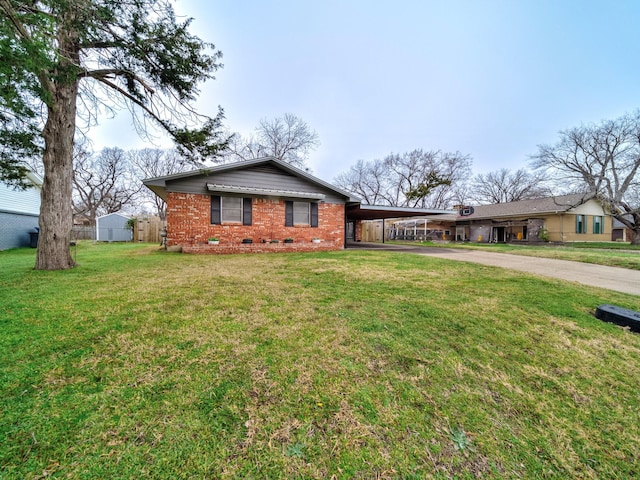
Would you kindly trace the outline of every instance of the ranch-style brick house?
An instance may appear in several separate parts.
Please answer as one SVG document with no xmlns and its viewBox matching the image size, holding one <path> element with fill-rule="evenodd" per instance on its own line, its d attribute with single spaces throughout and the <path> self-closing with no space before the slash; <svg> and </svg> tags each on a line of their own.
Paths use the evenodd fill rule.
<svg viewBox="0 0 640 480">
<path fill-rule="evenodd" d="M 272 157 L 268 157 L 216 166 L 189 172 L 147 179 L 142 183 L 167 202 L 167 219 L 166 246 L 187 253 L 244 253 L 342 250 L 350 241 L 361 241 L 361 220 L 405 217 L 410 216 L 451 214 L 451 211 L 386 207 L 362 205 L 360 199 L 296 167 Z M 219 244 L 209 244 L 208 239 L 216 238 Z"/>
</svg>

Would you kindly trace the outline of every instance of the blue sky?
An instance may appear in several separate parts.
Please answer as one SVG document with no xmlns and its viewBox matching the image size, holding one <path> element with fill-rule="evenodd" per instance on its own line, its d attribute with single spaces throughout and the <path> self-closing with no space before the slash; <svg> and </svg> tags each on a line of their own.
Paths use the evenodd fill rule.
<svg viewBox="0 0 640 480">
<path fill-rule="evenodd" d="M 524 166 L 538 144 L 556 142 L 559 130 L 618 116 L 640 108 L 640 1 L 634 0 L 438 0 L 406 1 L 316 0 L 178 0 L 175 11 L 194 18 L 193 31 L 222 50 L 224 67 L 216 73 L 216 79 L 202 86 L 198 110 L 215 116 L 218 104 L 224 107 L 228 129 L 250 134 L 261 118 L 274 118 L 288 112 L 303 118 L 318 134 L 322 145 L 310 156 L 309 165 L 316 176 L 329 181 L 358 160 L 370 160 L 418 148 L 458 151 L 472 156 L 474 173 Z M 132 134 L 128 117 L 123 114 L 92 132 L 96 147 L 117 146 L 126 149 L 146 146 Z"/>
</svg>

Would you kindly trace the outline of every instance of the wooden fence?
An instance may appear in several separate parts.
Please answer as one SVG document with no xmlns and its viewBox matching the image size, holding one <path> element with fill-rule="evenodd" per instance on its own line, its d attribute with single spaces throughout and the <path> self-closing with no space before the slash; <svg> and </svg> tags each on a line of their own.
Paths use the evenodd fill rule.
<svg viewBox="0 0 640 480">
<path fill-rule="evenodd" d="M 138 218 L 136 223 L 134 225 L 134 233 L 133 237 L 135 242 L 156 243 L 160 244 L 162 239 L 159 232 L 166 226 L 166 222 L 156 217 L 148 217 L 146 218 Z"/>
<path fill-rule="evenodd" d="M 154 243 L 161 244 L 161 239 L 160 232 L 162 228 L 166 227 L 166 221 L 163 221 L 156 217 L 148 217 L 143 218 L 138 218 L 134 226 L 133 240 L 137 242 Z M 71 238 L 72 241 L 83 240 L 96 240 L 96 228 L 92 226 L 85 226 L 75 225 L 72 227 Z"/>
<path fill-rule="evenodd" d="M 71 241 L 82 240 L 96 240 L 96 232 L 95 227 L 89 226 L 74 225 L 72 228 L 71 237 Z"/>
<path fill-rule="evenodd" d="M 412 241 L 441 240 L 450 238 L 450 234 L 451 226 L 438 221 L 427 221 L 430 228 L 427 228 L 423 219 L 415 222 L 406 221 L 402 221 L 395 223 L 389 222 L 385 224 L 384 236 L 385 240 L 401 240 Z M 362 241 L 367 242 L 382 242 L 383 222 L 380 220 L 362 222 Z"/>
</svg>

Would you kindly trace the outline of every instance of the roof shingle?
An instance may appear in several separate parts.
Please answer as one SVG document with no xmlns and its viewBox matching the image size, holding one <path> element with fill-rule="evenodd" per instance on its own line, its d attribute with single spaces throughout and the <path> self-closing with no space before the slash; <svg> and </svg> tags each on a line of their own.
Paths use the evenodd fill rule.
<svg viewBox="0 0 640 480">
<path fill-rule="evenodd" d="M 572 194 L 567 195 L 551 197 L 488 205 L 484 205 L 474 206 L 474 214 L 463 217 L 459 216 L 456 218 L 473 219 L 492 218 L 497 217 L 552 213 L 565 212 L 580 205 L 593 198 L 593 194 Z"/>
</svg>

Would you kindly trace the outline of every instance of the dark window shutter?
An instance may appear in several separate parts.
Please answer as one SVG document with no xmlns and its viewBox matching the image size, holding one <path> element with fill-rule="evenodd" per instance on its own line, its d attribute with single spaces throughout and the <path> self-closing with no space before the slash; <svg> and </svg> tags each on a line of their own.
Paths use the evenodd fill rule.
<svg viewBox="0 0 640 480">
<path fill-rule="evenodd" d="M 243 198 L 243 225 L 252 225 L 252 198 Z"/>
<path fill-rule="evenodd" d="M 293 201 L 285 201 L 285 226 L 293 226 Z"/>
<path fill-rule="evenodd" d="M 316 203 L 310 203 L 310 226 L 313 227 L 318 227 L 318 204 Z"/>
<path fill-rule="evenodd" d="M 221 196 L 211 196 L 211 224 L 221 224 Z"/>
</svg>

